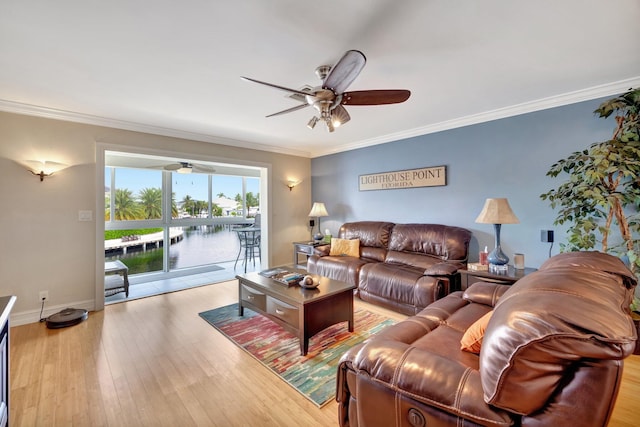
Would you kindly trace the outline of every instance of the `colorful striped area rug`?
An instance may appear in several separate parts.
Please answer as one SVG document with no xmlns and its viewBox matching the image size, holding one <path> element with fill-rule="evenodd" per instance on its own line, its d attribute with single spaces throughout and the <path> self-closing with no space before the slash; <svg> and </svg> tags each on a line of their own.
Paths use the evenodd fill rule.
<svg viewBox="0 0 640 427">
<path fill-rule="evenodd" d="M 322 331 L 310 338 L 308 354 L 301 357 L 299 339 L 266 317 L 245 308 L 243 317 L 238 316 L 238 304 L 226 306 L 199 313 L 202 318 L 276 374 L 282 379 L 319 407 L 328 403 L 335 397 L 337 367 L 340 357 L 350 348 L 389 325 L 394 324 L 394 320 L 363 309 L 356 309 L 354 316 L 355 325 L 353 333 L 348 333 L 347 322 L 341 322 Z"/>
</svg>

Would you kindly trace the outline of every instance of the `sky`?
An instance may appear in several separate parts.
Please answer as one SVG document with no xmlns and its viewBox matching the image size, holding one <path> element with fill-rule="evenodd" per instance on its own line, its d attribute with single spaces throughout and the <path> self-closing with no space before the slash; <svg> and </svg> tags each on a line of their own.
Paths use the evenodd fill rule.
<svg viewBox="0 0 640 427">
<path fill-rule="evenodd" d="M 146 188 L 162 188 L 162 171 L 118 168 L 116 172 L 116 188 L 125 188 L 132 191 L 133 196 L 137 196 L 140 190 Z M 207 192 L 208 188 L 208 175 L 195 173 L 187 174 L 180 174 L 173 172 L 172 177 L 172 190 L 175 194 L 175 201 L 181 201 L 188 194 L 192 199 L 204 201 L 208 200 Z M 230 199 L 235 199 L 236 194 L 242 194 L 242 177 L 236 176 L 217 175 L 213 175 L 212 191 L 214 200 L 220 192 Z M 255 195 L 259 194 L 260 179 L 249 176 L 246 180 L 246 191 L 251 192 Z M 109 188 L 111 184 L 110 168 L 105 169 L 105 188 Z"/>
</svg>

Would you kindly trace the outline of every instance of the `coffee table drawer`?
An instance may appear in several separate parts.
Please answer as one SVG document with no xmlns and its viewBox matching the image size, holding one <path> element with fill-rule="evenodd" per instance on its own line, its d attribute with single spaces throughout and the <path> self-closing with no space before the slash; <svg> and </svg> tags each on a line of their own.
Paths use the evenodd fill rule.
<svg viewBox="0 0 640 427">
<path fill-rule="evenodd" d="M 265 311 L 266 309 L 266 296 L 265 294 L 244 285 L 242 285 L 241 290 L 241 299 L 246 302 L 258 309 Z"/>
<path fill-rule="evenodd" d="M 268 296 L 267 299 L 267 313 L 268 313 L 280 319 L 286 323 L 294 327 L 294 328 L 298 328 L 299 310 L 295 307 L 273 298 Z"/>
</svg>

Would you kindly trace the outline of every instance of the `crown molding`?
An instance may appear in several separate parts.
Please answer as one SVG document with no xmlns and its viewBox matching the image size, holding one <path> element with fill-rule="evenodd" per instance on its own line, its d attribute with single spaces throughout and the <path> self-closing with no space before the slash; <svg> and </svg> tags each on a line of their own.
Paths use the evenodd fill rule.
<svg viewBox="0 0 640 427">
<path fill-rule="evenodd" d="M 397 133 L 389 134 L 343 146 L 335 150 L 312 153 L 312 158 L 381 144 L 452 129 L 538 111 L 619 94 L 625 92 L 631 88 L 640 87 L 640 76 L 632 78 L 579 90 L 510 106 L 476 114 L 453 119 Z"/>
<path fill-rule="evenodd" d="M 297 156 L 310 158 L 310 153 L 306 151 L 292 150 L 281 147 L 238 140 L 193 132 L 115 119 L 33 105 L 0 99 L 0 111 L 45 118 L 92 125 L 151 134 L 230 146 Z"/>
<path fill-rule="evenodd" d="M 4 100 L 0 99 L 0 111 L 113 128 L 211 143 L 302 157 L 313 158 L 381 144 L 495 120 L 599 98 L 620 94 L 634 87 L 640 87 L 640 76 L 549 97 L 432 124 L 400 132 L 385 135 L 345 145 L 331 150 L 311 152 L 288 149 L 282 147 L 237 140 L 175 129 L 102 117 Z"/>
</svg>

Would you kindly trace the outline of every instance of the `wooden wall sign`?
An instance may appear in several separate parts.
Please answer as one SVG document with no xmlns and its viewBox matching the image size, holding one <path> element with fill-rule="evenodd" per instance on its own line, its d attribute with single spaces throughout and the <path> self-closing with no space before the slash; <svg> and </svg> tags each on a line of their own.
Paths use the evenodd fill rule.
<svg viewBox="0 0 640 427">
<path fill-rule="evenodd" d="M 429 167 L 416 169 L 396 171 L 364 175 L 359 175 L 359 191 L 398 189 L 423 187 L 438 186 L 442 186 L 446 185 L 446 166 L 438 166 L 436 167 Z"/>
</svg>

